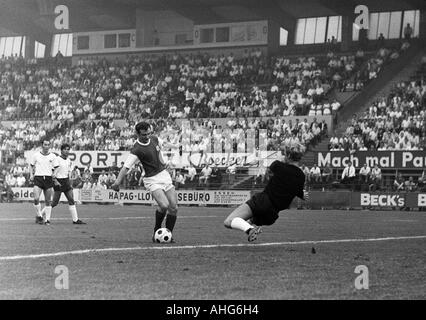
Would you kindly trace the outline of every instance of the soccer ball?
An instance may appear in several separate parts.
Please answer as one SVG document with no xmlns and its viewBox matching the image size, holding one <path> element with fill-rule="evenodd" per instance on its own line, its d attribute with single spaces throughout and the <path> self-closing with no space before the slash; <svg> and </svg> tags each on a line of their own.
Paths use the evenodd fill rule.
<svg viewBox="0 0 426 320">
<path fill-rule="evenodd" d="M 171 242 L 172 236 L 172 234 L 170 230 L 166 228 L 159 228 L 155 233 L 154 238 L 157 243 L 167 243 Z"/>
</svg>

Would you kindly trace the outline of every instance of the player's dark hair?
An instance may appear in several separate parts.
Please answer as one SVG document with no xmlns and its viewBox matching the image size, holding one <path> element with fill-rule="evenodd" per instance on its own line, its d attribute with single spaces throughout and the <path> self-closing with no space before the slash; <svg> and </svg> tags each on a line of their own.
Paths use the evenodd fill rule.
<svg viewBox="0 0 426 320">
<path fill-rule="evenodd" d="M 140 123 L 136 124 L 135 129 L 138 134 L 141 132 L 139 131 L 146 131 L 150 129 L 151 127 L 151 125 L 147 122 L 138 122 Z"/>
<path fill-rule="evenodd" d="M 62 147 L 60 149 L 61 151 L 65 149 L 69 149 L 72 147 L 68 144 L 66 143 L 60 146 Z"/>
</svg>

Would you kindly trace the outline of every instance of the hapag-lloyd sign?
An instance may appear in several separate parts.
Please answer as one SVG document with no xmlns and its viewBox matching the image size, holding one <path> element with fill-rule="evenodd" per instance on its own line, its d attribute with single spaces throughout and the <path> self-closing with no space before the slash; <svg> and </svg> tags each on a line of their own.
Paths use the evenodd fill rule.
<svg viewBox="0 0 426 320">
<path fill-rule="evenodd" d="M 406 168 L 417 168 L 421 169 L 426 167 L 426 151 L 358 151 L 351 155 L 347 152 L 339 151 L 332 151 L 328 152 L 318 152 L 315 156 L 315 161 L 319 167 L 323 167 L 328 163 L 331 167 L 338 168 L 343 168 L 350 160 L 357 169 L 367 163 L 368 166 L 373 167 L 376 163 L 381 168 L 397 169 Z"/>
</svg>

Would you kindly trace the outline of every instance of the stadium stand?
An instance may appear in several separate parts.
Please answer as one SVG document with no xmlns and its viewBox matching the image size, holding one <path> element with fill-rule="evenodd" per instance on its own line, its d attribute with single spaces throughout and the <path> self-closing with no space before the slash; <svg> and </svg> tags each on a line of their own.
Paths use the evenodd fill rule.
<svg viewBox="0 0 426 320">
<path fill-rule="evenodd" d="M 9 128 L 0 128 L 1 148 L 9 158 L 6 162 L 11 163 L 26 150 L 37 147 L 42 139 L 49 139 L 56 151 L 62 143 L 71 143 L 74 150 L 126 150 L 133 145 L 133 125 L 142 119 L 150 119 L 160 136 L 172 143 L 181 142 L 182 130 L 176 122 L 177 119 L 206 119 L 202 121 L 190 121 L 191 143 L 184 144 L 182 152 L 212 152 L 210 140 L 215 137 L 223 140 L 223 152 L 245 150 L 246 131 L 266 129 L 268 140 L 267 150 L 281 150 L 292 141 L 297 141 L 307 146 L 313 146 L 327 136 L 327 124 L 311 117 L 337 113 L 341 106 L 335 101 L 330 104 L 328 94 L 332 91 L 361 90 L 388 63 L 395 50 L 380 48 L 377 53 L 367 54 L 360 50 L 348 55 L 337 54 L 332 52 L 322 55 L 299 57 L 274 56 L 265 58 L 259 50 L 246 51 L 240 58 L 229 55 L 212 56 L 207 54 L 189 55 L 173 54 L 165 57 L 153 56 L 143 60 L 137 57 L 129 57 L 123 61 L 118 60 L 94 59 L 89 63 L 79 62 L 76 67 L 62 63 L 58 69 L 57 61 L 39 65 L 32 60 L 16 59 L 4 59 L 1 64 L 3 72 L 1 89 L 2 95 L 2 119 L 15 120 Z M 346 150 L 357 141 L 356 147 L 372 143 L 353 134 L 351 126 L 347 129 L 352 138 L 342 137 L 331 146 Z M 286 117 L 307 115 L 303 121 L 286 121 Z M 379 124 L 367 116 L 359 123 L 364 127 L 367 122 Z M 216 118 L 225 118 L 226 126 L 215 125 Z M 126 119 L 119 127 L 115 120 Z M 29 119 L 18 124 L 15 119 Z M 220 138 L 216 133 L 219 129 L 223 130 Z M 237 182 L 238 188 L 245 185 Z"/>
</svg>

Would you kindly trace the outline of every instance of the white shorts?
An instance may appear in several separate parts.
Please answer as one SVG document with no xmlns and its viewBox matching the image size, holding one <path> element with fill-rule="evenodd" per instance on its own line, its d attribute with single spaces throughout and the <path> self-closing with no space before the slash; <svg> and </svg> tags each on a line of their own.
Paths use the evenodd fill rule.
<svg viewBox="0 0 426 320">
<path fill-rule="evenodd" d="M 165 191 L 168 191 L 174 187 L 170 174 L 165 170 L 164 170 L 153 176 L 145 178 L 143 178 L 143 182 L 146 189 L 151 193 L 156 190 L 161 189 Z"/>
</svg>

